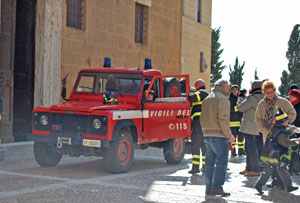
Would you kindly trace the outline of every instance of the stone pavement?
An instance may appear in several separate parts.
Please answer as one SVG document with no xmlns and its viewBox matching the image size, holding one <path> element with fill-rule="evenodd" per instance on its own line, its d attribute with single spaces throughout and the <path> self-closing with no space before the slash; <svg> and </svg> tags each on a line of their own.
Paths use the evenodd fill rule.
<svg viewBox="0 0 300 203">
<path fill-rule="evenodd" d="M 269 189 L 264 187 L 264 195 L 258 195 L 256 190 L 253 187 L 258 177 L 246 177 L 239 175 L 239 171 L 243 170 L 245 166 L 245 158 L 230 158 L 229 165 L 229 169 L 226 182 L 224 186 L 225 190 L 231 192 L 231 196 L 223 198 L 221 197 L 205 196 L 204 176 L 202 174 L 196 175 L 191 175 L 187 173 L 191 166 L 191 155 L 186 155 L 184 160 L 179 165 L 167 165 L 164 161 L 162 150 L 155 148 L 151 148 L 144 150 L 135 150 L 135 160 L 131 170 L 127 173 L 123 174 L 111 174 L 105 170 L 102 159 L 95 157 L 83 157 L 75 158 L 64 156 L 58 166 L 49 168 L 43 168 L 38 166 L 34 159 L 32 142 L 3 144 L 5 151 L 5 159 L 0 162 L 0 203 L 5 202 L 23 202 L 101 202 L 169 202 L 300 202 L 300 190 L 289 193 L 276 189 Z M 300 176 L 292 177 L 294 185 L 300 186 Z"/>
</svg>

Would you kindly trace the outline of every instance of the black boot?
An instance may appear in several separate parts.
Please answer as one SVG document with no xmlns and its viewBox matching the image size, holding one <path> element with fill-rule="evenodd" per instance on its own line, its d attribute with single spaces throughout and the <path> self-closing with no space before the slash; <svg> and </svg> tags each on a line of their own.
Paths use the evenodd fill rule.
<svg viewBox="0 0 300 203">
<path fill-rule="evenodd" d="M 262 185 L 257 183 L 255 186 L 256 190 L 260 193 L 258 194 L 263 194 L 262 187 Z"/>
<path fill-rule="evenodd" d="M 194 165 L 193 163 L 192 168 L 189 172 L 188 170 L 188 173 L 193 174 L 199 173 L 200 172 L 199 167 L 199 165 Z"/>
<path fill-rule="evenodd" d="M 240 149 L 238 153 L 238 156 L 244 156 L 245 155 L 245 151 L 242 149 Z"/>
<path fill-rule="evenodd" d="M 287 188 L 287 192 L 291 192 L 297 190 L 299 188 L 294 186 L 290 186 L 288 187 Z"/>
<path fill-rule="evenodd" d="M 235 151 L 232 151 L 231 153 L 231 157 L 236 157 L 237 155 Z"/>
</svg>

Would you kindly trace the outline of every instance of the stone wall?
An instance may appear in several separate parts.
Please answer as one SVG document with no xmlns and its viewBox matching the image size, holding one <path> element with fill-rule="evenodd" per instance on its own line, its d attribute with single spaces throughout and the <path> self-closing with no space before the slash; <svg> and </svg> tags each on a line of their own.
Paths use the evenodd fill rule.
<svg viewBox="0 0 300 203">
<path fill-rule="evenodd" d="M 1 0 L 1 16 L 0 49 L 0 87 L 2 91 L 4 98 L 2 118 L 0 125 L 0 139 L 4 142 L 10 142 L 14 140 L 12 133 L 13 111 L 13 99 L 12 95 L 13 87 L 13 78 L 14 56 L 14 39 L 15 21 L 14 23 L 16 4 L 16 0 Z"/>
<path fill-rule="evenodd" d="M 74 29 L 66 26 L 66 1 L 63 2 L 62 39 L 62 70 L 61 79 L 69 74 L 67 81 L 67 95 L 69 95 L 78 71 L 85 67 L 103 66 L 104 61 L 104 57 L 111 57 L 112 66 L 131 67 L 143 67 L 144 63 L 144 58 L 152 58 L 152 64 L 153 68 L 159 69 L 165 74 L 169 74 L 180 73 L 181 9 L 181 1 L 167 0 L 162 1 L 152 0 L 88 0 L 86 3 L 86 23 L 83 30 Z M 142 44 L 135 42 L 135 6 L 136 2 L 146 5 L 149 10 L 148 16 L 147 41 Z"/>
<path fill-rule="evenodd" d="M 185 0 L 183 6 L 182 26 L 181 57 L 181 74 L 190 74 L 190 85 L 194 87 L 194 81 L 199 78 L 205 79 L 205 81 L 209 90 L 210 75 L 211 53 L 211 34 L 212 30 L 210 26 L 211 26 L 211 8 L 212 0 L 202 0 L 202 14 L 201 18 L 203 23 L 197 22 L 196 15 L 196 8 L 197 2 L 194 0 Z M 200 53 L 203 52 L 203 54 L 207 68 L 200 70 Z"/>
</svg>

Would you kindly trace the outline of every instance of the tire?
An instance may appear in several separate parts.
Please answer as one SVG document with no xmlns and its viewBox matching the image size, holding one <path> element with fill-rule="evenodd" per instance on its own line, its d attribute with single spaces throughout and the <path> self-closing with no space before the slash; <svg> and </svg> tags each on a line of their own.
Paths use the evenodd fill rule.
<svg viewBox="0 0 300 203">
<path fill-rule="evenodd" d="M 45 167 L 52 167 L 57 165 L 60 161 L 62 157 L 62 155 L 57 152 L 56 149 L 56 145 L 42 142 L 34 142 L 34 153 L 35 159 L 40 166 Z"/>
<path fill-rule="evenodd" d="M 111 141 L 110 146 L 110 148 L 106 149 L 105 153 L 104 158 L 105 163 L 109 171 L 113 173 L 123 173 L 128 172 L 131 167 L 134 158 L 134 154 L 133 139 L 132 139 L 130 130 L 128 127 L 124 127 L 117 131 L 115 140 Z"/>
<path fill-rule="evenodd" d="M 180 163 L 184 156 L 185 152 L 185 139 L 183 138 L 174 138 L 176 139 L 171 139 L 166 142 L 163 148 L 164 157 L 167 163 L 170 164 L 175 164 Z"/>
<path fill-rule="evenodd" d="M 170 79 L 172 80 L 164 80 L 164 97 L 180 97 L 181 95 L 181 89 L 179 81 L 178 81 L 174 78 Z"/>
</svg>

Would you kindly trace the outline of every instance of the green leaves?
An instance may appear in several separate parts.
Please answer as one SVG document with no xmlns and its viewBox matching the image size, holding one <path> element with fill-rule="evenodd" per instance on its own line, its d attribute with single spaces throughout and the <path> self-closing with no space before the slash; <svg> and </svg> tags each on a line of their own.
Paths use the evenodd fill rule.
<svg viewBox="0 0 300 203">
<path fill-rule="evenodd" d="M 284 70 L 282 73 L 281 80 L 281 86 L 279 87 L 279 91 L 282 97 L 283 96 L 287 96 L 289 89 L 290 85 L 292 84 L 296 84 L 300 87 L 300 24 L 296 24 L 294 27 L 289 39 L 288 44 L 288 49 L 286 53 L 286 56 L 288 60 L 288 71 Z"/>
<path fill-rule="evenodd" d="M 242 65 L 240 64 L 239 63 L 238 57 L 236 57 L 235 63 L 233 68 L 232 69 L 230 64 L 229 69 L 229 74 L 230 78 L 229 81 L 231 85 L 235 84 L 239 86 L 240 88 L 241 86 L 241 84 L 243 79 L 244 71 L 243 71 L 245 64 L 245 60 Z"/>
<path fill-rule="evenodd" d="M 222 77 L 222 72 L 226 67 L 223 63 L 224 61 L 220 59 L 223 51 L 223 49 L 221 49 L 221 45 L 219 41 L 220 34 L 221 30 L 220 26 L 219 28 L 214 29 L 212 33 L 211 46 L 211 70 L 210 79 L 211 87 L 213 87 L 215 82 Z"/>
</svg>

